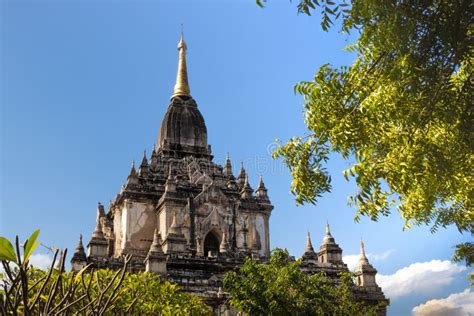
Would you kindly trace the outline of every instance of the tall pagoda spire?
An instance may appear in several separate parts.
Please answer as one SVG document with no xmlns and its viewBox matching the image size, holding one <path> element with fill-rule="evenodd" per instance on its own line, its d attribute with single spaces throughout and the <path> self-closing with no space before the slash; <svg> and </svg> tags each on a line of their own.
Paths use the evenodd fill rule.
<svg viewBox="0 0 474 316">
<path fill-rule="evenodd" d="M 231 177 L 231 176 L 233 177 L 232 165 L 231 164 L 230 157 L 229 153 L 227 153 L 226 162 L 224 167 L 223 172 L 226 176 Z"/>
<path fill-rule="evenodd" d="M 312 245 L 310 234 L 309 230 L 307 233 L 307 240 L 305 248 L 305 253 L 313 253 L 314 255 L 314 249 Z"/>
<path fill-rule="evenodd" d="M 363 259 L 367 259 L 366 257 L 364 243 L 362 239 L 361 238 L 360 245 L 360 257 Z"/>
<path fill-rule="evenodd" d="M 73 255 L 71 259 L 71 265 L 72 271 L 78 272 L 79 271 L 87 265 L 87 257 L 84 248 L 82 239 L 82 235 L 81 233 L 78 244 Z"/>
<path fill-rule="evenodd" d="M 182 34 L 181 38 L 178 44 L 179 57 L 177 74 L 175 88 L 174 86 L 174 91 L 172 97 L 181 96 L 190 96 L 190 90 L 188 80 L 186 61 L 186 51 L 187 47 Z"/>
<path fill-rule="evenodd" d="M 374 292 L 378 292 L 381 293 L 381 289 L 378 286 L 376 282 L 376 277 L 377 271 L 369 262 L 365 252 L 364 243 L 361 239 L 360 250 L 360 255 L 358 264 L 354 272 L 356 279 L 356 285 L 367 288 Z"/>
<path fill-rule="evenodd" d="M 310 234 L 309 230 L 307 233 L 307 239 L 305 249 L 304 248 L 304 253 L 302 257 L 303 261 L 308 261 L 317 262 L 317 254 L 316 254 L 312 245 Z"/>
<path fill-rule="evenodd" d="M 331 235 L 329 223 L 326 224 L 325 233 L 326 231 L 325 236 L 323 242 L 323 244 L 335 244 L 335 241 L 332 235 Z"/>
</svg>

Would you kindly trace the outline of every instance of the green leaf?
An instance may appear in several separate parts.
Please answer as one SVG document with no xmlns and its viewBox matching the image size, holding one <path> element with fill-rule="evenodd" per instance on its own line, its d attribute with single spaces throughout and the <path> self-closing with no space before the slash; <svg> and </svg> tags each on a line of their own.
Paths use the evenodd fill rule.
<svg viewBox="0 0 474 316">
<path fill-rule="evenodd" d="M 91 263 L 89 264 L 84 267 L 78 272 L 77 273 L 74 278 L 74 282 L 78 283 L 79 282 L 81 281 L 81 277 L 84 272 L 93 264 Z"/>
<path fill-rule="evenodd" d="M 37 229 L 37 230 L 33 232 L 25 243 L 24 246 L 23 260 L 23 264 L 27 264 L 26 263 L 33 252 L 39 244 L 39 241 L 37 241 L 37 238 L 40 232 L 40 229 Z"/>
<path fill-rule="evenodd" d="M 0 260 L 5 261 L 14 262 L 18 261 L 12 244 L 5 238 L 4 237 L 0 237 Z"/>
</svg>

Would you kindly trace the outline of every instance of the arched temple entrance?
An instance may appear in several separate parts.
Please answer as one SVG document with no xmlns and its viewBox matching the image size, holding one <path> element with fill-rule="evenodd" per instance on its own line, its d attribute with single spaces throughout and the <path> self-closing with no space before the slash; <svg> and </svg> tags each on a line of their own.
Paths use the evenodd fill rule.
<svg viewBox="0 0 474 316">
<path fill-rule="evenodd" d="M 204 256 L 208 257 L 209 255 L 209 251 L 210 251 L 215 255 L 217 255 L 219 251 L 219 241 L 216 235 L 211 231 L 206 236 L 204 242 Z"/>
</svg>

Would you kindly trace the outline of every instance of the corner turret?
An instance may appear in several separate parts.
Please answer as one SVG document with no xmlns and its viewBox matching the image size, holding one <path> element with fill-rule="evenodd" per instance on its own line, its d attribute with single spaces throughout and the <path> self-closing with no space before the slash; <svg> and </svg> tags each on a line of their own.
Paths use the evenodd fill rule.
<svg viewBox="0 0 474 316">
<path fill-rule="evenodd" d="M 239 187 L 243 187 L 244 183 L 245 183 L 246 175 L 247 177 L 243 162 L 242 160 L 241 165 L 241 166 L 239 174 L 237 178 L 237 185 L 238 183 Z"/>
<path fill-rule="evenodd" d="M 250 185 L 248 179 L 248 175 L 246 175 L 242 190 L 241 191 L 241 197 L 245 199 L 247 199 L 252 198 L 253 194 L 253 190 Z"/>
<path fill-rule="evenodd" d="M 360 255 L 358 264 L 354 272 L 356 288 L 355 286 L 355 293 L 356 297 L 364 301 L 368 304 L 373 306 L 378 305 L 377 310 L 377 315 L 386 315 L 386 308 L 390 303 L 389 299 L 386 299 L 384 294 L 381 288 L 377 285 L 376 281 L 376 277 L 377 271 L 369 262 L 366 256 L 364 247 L 364 243 L 361 239 L 360 248 Z"/>
<path fill-rule="evenodd" d="M 162 243 L 161 236 L 156 228 L 154 234 L 153 240 L 146 258 L 145 259 L 145 272 L 152 272 L 161 274 L 162 276 L 166 276 L 167 271 L 166 260 L 166 256 L 163 251 L 162 247 Z"/>
<path fill-rule="evenodd" d="M 256 191 L 256 195 L 257 199 L 267 202 L 269 202 L 268 191 L 265 186 L 264 184 L 262 175 L 260 175 L 259 184 Z"/>
<path fill-rule="evenodd" d="M 104 212 L 102 204 L 99 203 L 97 209 L 96 226 L 94 232 L 92 233 L 92 237 L 88 245 L 88 257 L 100 258 L 98 257 L 104 258 L 108 256 L 108 243 L 103 233 L 101 220 L 104 215 L 105 217 L 105 212 Z"/>
<path fill-rule="evenodd" d="M 310 234 L 309 230 L 307 233 L 307 238 L 303 256 L 302 257 L 303 261 L 307 261 L 309 260 L 313 261 L 317 261 L 317 254 L 316 254 L 312 245 Z"/>
<path fill-rule="evenodd" d="M 72 271 L 77 272 L 84 268 L 87 264 L 87 259 L 85 251 L 83 246 L 82 235 L 82 233 L 79 238 L 79 241 L 76 247 L 73 255 L 71 259 L 71 265 Z"/>
<path fill-rule="evenodd" d="M 138 176 L 143 177 L 147 177 L 150 173 L 148 161 L 146 153 L 146 151 L 144 151 L 144 153 L 143 158 L 138 170 Z"/>
<path fill-rule="evenodd" d="M 326 227 L 326 233 L 318 252 L 318 261 L 321 263 L 340 264 L 344 264 L 342 260 L 342 250 L 336 242 L 331 234 L 329 225 L 327 222 Z"/>
<path fill-rule="evenodd" d="M 229 154 L 227 154 L 226 161 L 223 171 L 224 175 L 228 177 L 233 177 L 233 174 L 232 167 Z"/>
<path fill-rule="evenodd" d="M 131 166 L 131 168 L 125 184 L 122 188 L 124 189 L 122 190 L 127 190 L 131 189 L 138 184 L 138 179 L 134 161 L 132 161 Z"/>
<path fill-rule="evenodd" d="M 356 286 L 373 287 L 378 287 L 376 283 L 375 276 L 377 271 L 369 262 L 366 256 L 364 247 L 364 243 L 361 239 L 360 248 L 360 255 L 358 264 L 355 270 L 356 282 Z"/>
</svg>

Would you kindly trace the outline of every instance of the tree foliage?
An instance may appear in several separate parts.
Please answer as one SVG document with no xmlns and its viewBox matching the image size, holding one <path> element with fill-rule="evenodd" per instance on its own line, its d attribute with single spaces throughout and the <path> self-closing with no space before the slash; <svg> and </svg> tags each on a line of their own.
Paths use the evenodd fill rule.
<svg viewBox="0 0 474 316">
<path fill-rule="evenodd" d="M 473 100 L 474 2 L 462 0 L 445 1 L 441 0 L 422 1 L 354 0 L 350 4 L 343 1 L 315 0 L 301 0 L 298 5 L 299 13 L 307 14 L 318 10 L 322 15 L 322 26 L 326 31 L 337 17 L 342 20 L 342 32 L 358 32 L 358 40 L 346 48 L 357 56 L 355 61 L 351 66 L 336 68 L 326 64 L 320 68 L 312 81 L 298 83 L 294 90 L 304 97 L 305 121 L 309 131 L 307 136 L 294 138 L 274 151 L 274 157 L 281 157 L 289 168 L 293 178 L 291 188 L 298 204 L 316 202 L 318 197 L 331 189 L 330 176 L 325 168 L 325 163 L 331 154 L 335 153 L 350 161 L 351 165 L 343 174 L 346 179 L 354 178 L 358 188 L 354 195 L 349 197 L 351 204 L 357 207 L 356 221 L 363 214 L 375 220 L 381 215 L 388 215 L 395 204 L 405 221 L 405 229 L 415 225 L 430 225 L 433 230 L 453 224 L 462 232 L 474 232 L 474 137 Z"/>
<path fill-rule="evenodd" d="M 106 269 L 95 270 L 88 266 L 78 272 L 65 272 L 64 265 L 67 251 L 62 252 L 57 266 L 55 267 L 59 251 L 55 252 L 50 268 L 46 270 L 37 269 L 29 265 L 29 258 L 38 244 L 37 240 L 39 229 L 24 244 L 22 257 L 20 251 L 20 245 L 16 237 L 16 250 L 6 238 L 0 237 L 0 258 L 5 273 L 0 273 L 0 315 L 61 315 L 72 314 L 95 315 L 121 315 L 125 314 L 148 315 L 154 314 L 165 315 L 210 315 L 210 310 L 199 298 L 190 294 L 180 292 L 179 287 L 161 279 L 158 274 L 150 273 L 141 273 L 133 274 L 126 272 L 131 256 L 125 258 L 124 265 L 120 270 L 114 271 Z"/>
<path fill-rule="evenodd" d="M 111 290 L 117 287 L 116 293 L 107 308 L 98 314 L 122 315 L 120 314 L 143 315 L 209 315 L 211 310 L 196 296 L 180 291 L 179 286 L 163 280 L 155 273 L 124 273 L 124 279 L 120 284 L 120 279 L 114 278 L 117 272 L 107 269 L 102 269 L 84 273 L 81 281 L 87 289 L 91 300 L 86 299 L 79 301 L 67 310 L 71 313 L 77 313 L 82 310 L 88 314 L 93 314 L 90 308 L 86 307 L 90 301 L 96 301 L 103 295 L 103 303 L 109 298 Z M 55 270 L 45 292 L 49 293 L 50 288 L 59 277 L 65 287 L 75 280 L 77 274 L 70 272 L 60 274 Z M 48 271 L 31 268 L 29 275 L 29 283 L 30 287 L 45 277 Z M 76 301 L 84 293 L 82 288 L 70 298 Z M 39 311 L 44 305 L 48 297 L 46 296 L 38 301 Z M 102 294 L 109 284 L 109 290 Z"/>
<path fill-rule="evenodd" d="M 454 256 L 453 255 L 453 260 L 456 262 L 460 262 L 464 261 L 467 266 L 471 266 L 474 261 L 474 247 L 472 247 L 472 243 L 467 242 L 460 244 L 456 245 L 456 252 Z M 473 272 L 472 277 L 474 277 L 474 273 Z"/>
<path fill-rule="evenodd" d="M 351 273 L 342 274 L 338 283 L 328 278 L 322 273 L 309 276 L 299 270 L 300 261 L 291 261 L 287 250 L 275 249 L 272 253 L 269 264 L 259 264 L 249 258 L 246 259 L 240 270 L 227 273 L 224 278 L 223 287 L 231 293 L 230 304 L 239 310 L 250 315 L 375 315 L 377 307 L 369 307 L 360 302 L 356 301 L 351 291 L 353 285 Z"/>
</svg>

